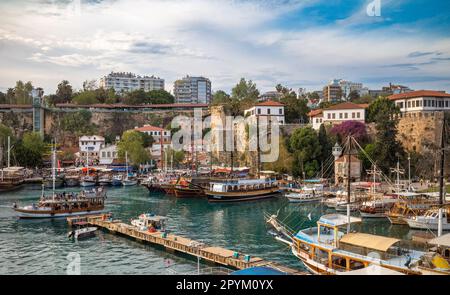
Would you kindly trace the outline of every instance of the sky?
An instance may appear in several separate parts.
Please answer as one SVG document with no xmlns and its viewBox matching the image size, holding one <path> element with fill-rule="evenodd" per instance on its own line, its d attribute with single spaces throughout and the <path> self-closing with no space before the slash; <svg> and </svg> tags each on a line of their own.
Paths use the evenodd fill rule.
<svg viewBox="0 0 450 295">
<path fill-rule="evenodd" d="M 31 81 L 35 87 L 43 87 L 46 94 L 54 93 L 60 80 L 68 80 L 75 89 L 80 89 L 84 80 L 98 79 L 112 71 L 131 72 L 142 75 L 154 75 L 165 79 L 166 90 L 171 91 L 175 80 L 187 75 L 209 77 L 214 91 L 221 89 L 229 92 L 241 77 L 254 81 L 261 92 L 272 90 L 279 83 L 295 90 L 303 86 L 307 91 L 320 90 L 330 79 L 339 78 L 362 83 L 371 89 L 378 89 L 390 82 L 406 85 L 414 89 L 450 90 L 450 1 L 401 0 L 160 0 L 0 0 L 0 91 L 4 92 L 18 80 Z"/>
</svg>

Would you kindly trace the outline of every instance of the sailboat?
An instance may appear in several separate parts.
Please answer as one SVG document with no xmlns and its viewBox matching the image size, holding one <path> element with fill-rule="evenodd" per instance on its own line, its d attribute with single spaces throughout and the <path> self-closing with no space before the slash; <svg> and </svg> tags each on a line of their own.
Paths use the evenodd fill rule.
<svg viewBox="0 0 450 295">
<path fill-rule="evenodd" d="M 95 189 L 91 191 L 83 191 L 79 193 L 55 193 L 56 179 L 56 149 L 53 147 L 52 168 L 53 187 L 51 196 L 45 196 L 43 187 L 42 193 L 38 204 L 34 204 L 22 207 L 18 207 L 15 202 L 12 209 L 17 212 L 20 218 L 50 218 L 63 217 L 75 215 L 79 215 L 99 213 L 103 211 L 106 197 L 106 191 L 102 188 Z"/>
<path fill-rule="evenodd" d="M 122 181 L 122 185 L 125 186 L 133 186 L 138 184 L 137 180 L 133 178 L 130 178 L 129 168 L 128 163 L 128 159 L 127 152 L 125 153 L 126 159 L 126 175 L 124 179 Z"/>
<path fill-rule="evenodd" d="M 92 175 L 89 174 L 90 171 L 89 166 L 89 153 L 87 150 L 86 155 L 86 168 L 83 169 L 86 169 L 86 175 L 81 178 L 80 185 L 82 187 L 91 187 L 96 186 L 97 182 L 96 176 Z"/>
</svg>

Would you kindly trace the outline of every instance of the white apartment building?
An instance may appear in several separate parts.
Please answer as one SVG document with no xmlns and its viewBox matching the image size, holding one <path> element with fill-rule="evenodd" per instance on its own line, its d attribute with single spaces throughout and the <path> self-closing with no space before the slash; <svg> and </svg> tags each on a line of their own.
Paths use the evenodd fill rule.
<svg viewBox="0 0 450 295">
<path fill-rule="evenodd" d="M 365 110 L 367 107 L 367 105 L 362 105 L 356 104 L 349 102 L 343 102 L 345 103 L 338 104 L 322 110 L 314 110 L 309 113 L 310 122 L 312 125 L 313 129 L 318 130 L 322 124 L 336 125 L 346 121 L 358 121 L 364 123 L 365 121 Z"/>
<path fill-rule="evenodd" d="M 280 125 L 285 124 L 285 119 L 284 104 L 274 101 L 266 101 L 257 104 L 253 107 L 244 111 L 244 117 L 253 116 L 259 117 L 264 116 L 268 118 L 268 122 L 274 119 L 278 121 Z"/>
<path fill-rule="evenodd" d="M 119 73 L 111 72 L 110 74 L 100 79 L 99 86 L 103 88 L 108 89 L 112 88 L 117 93 L 127 92 L 137 90 L 151 91 L 152 90 L 164 90 L 164 80 L 158 77 L 152 76 L 138 76 L 132 73 Z"/>
<path fill-rule="evenodd" d="M 160 158 L 161 156 L 161 146 L 165 149 L 172 147 L 171 142 L 171 134 L 170 130 L 168 130 L 158 127 L 150 125 L 145 125 L 142 127 L 135 127 L 135 130 L 141 132 L 145 133 L 153 137 L 154 141 L 151 148 L 151 155 L 156 158 Z M 161 145 L 161 141 L 162 139 L 162 143 Z"/>
<path fill-rule="evenodd" d="M 84 157 L 89 156 L 89 158 L 94 158 L 98 159 L 100 150 L 105 147 L 105 138 L 101 136 L 94 135 L 92 136 L 83 136 L 79 138 L 79 145 L 80 157 Z"/>
<path fill-rule="evenodd" d="M 211 101 L 211 83 L 209 79 L 204 77 L 195 77 L 187 76 L 183 78 L 174 82 L 174 94 L 176 103 L 188 103 L 209 104 Z"/>
<path fill-rule="evenodd" d="M 446 111 L 450 112 L 450 94 L 440 91 L 420 90 L 410 92 L 395 94 L 388 97 L 389 99 L 394 101 L 399 108 L 402 113 L 413 113 L 417 112 L 422 113 L 440 111 Z"/>
<path fill-rule="evenodd" d="M 99 154 L 99 164 L 102 165 L 108 165 L 112 164 L 115 159 L 118 159 L 118 152 L 117 145 L 110 145 L 100 149 Z"/>
</svg>

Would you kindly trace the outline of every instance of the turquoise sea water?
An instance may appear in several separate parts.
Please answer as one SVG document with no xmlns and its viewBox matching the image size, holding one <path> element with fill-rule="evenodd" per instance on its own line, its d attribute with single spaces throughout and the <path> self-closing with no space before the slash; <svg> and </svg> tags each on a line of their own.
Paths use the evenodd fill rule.
<svg viewBox="0 0 450 295">
<path fill-rule="evenodd" d="M 10 206 L 15 202 L 21 205 L 30 204 L 38 201 L 40 190 L 25 189 L 0 195 L 0 274 L 65 274 L 69 261 L 67 257 L 70 252 L 77 252 L 81 257 L 81 274 L 163 274 L 196 272 L 197 268 L 197 261 L 186 256 L 168 253 L 161 249 L 123 237 L 100 231 L 91 239 L 80 241 L 70 241 L 66 236 L 69 230 L 65 219 L 18 220 Z M 264 219 L 264 212 L 276 213 L 279 209 L 279 217 L 295 229 L 305 228 L 313 225 L 322 214 L 334 212 L 317 204 L 302 205 L 289 203 L 283 198 L 244 203 L 224 204 L 210 204 L 204 199 L 178 199 L 160 194 L 150 194 L 145 187 L 136 186 L 124 188 L 109 188 L 106 210 L 112 212 L 115 218 L 127 222 L 144 212 L 151 212 L 169 217 L 168 228 L 173 232 L 211 245 L 223 247 L 284 264 L 293 267 L 304 269 L 300 261 L 293 256 L 287 246 L 277 241 L 269 234 Z M 388 235 L 401 238 L 408 238 L 411 233 L 406 226 L 391 226 L 387 219 L 366 221 L 363 225 L 362 230 L 369 233 Z M 310 212 L 312 221 L 307 218 Z"/>
</svg>

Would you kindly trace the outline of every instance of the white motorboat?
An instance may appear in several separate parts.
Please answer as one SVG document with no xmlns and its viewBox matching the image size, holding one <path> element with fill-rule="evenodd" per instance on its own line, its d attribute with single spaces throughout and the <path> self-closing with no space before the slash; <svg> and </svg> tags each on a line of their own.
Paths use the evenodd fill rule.
<svg viewBox="0 0 450 295">
<path fill-rule="evenodd" d="M 78 240 L 88 238 L 94 236 L 98 228 L 96 227 L 85 227 L 83 228 L 77 229 L 69 233 L 68 236 L 69 238 L 73 238 Z"/>
<path fill-rule="evenodd" d="M 306 187 L 300 192 L 291 192 L 284 195 L 288 198 L 289 202 L 296 203 L 300 203 L 313 202 L 320 201 L 322 198 L 322 194 L 318 192 L 317 192 L 312 188 L 306 188 Z"/>
<path fill-rule="evenodd" d="M 80 186 L 83 187 L 92 187 L 96 185 L 96 182 L 95 177 L 91 176 L 87 176 L 83 177 L 80 183 Z"/>
<path fill-rule="evenodd" d="M 406 221 L 410 228 L 415 229 L 429 230 L 433 230 L 437 231 L 439 226 L 439 209 L 431 209 L 426 211 L 424 215 L 413 216 L 403 219 Z M 449 219 L 450 217 L 448 213 L 448 209 L 446 210 L 442 209 L 442 230 L 450 230 L 450 224 Z"/>
</svg>

